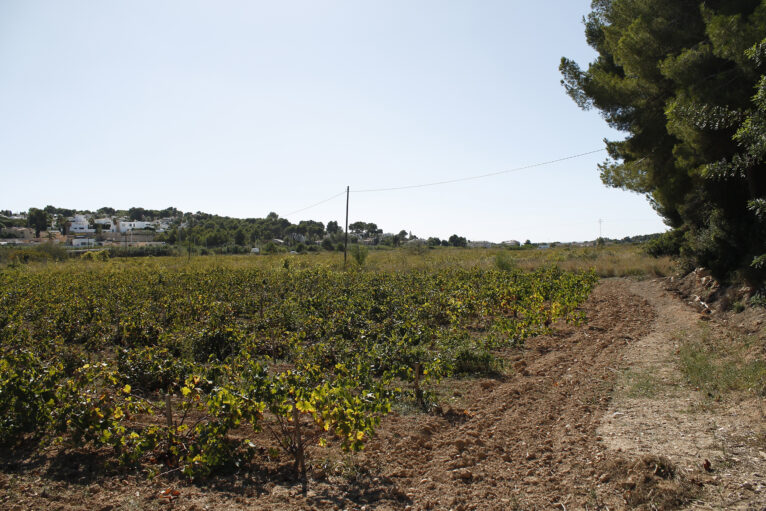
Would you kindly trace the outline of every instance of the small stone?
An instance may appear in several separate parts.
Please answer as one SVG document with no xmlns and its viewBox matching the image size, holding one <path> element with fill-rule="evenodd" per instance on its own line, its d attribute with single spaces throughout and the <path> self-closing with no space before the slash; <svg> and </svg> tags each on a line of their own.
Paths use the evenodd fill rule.
<svg viewBox="0 0 766 511">
<path fill-rule="evenodd" d="M 469 481 L 473 479 L 473 475 L 471 471 L 467 468 L 464 468 L 453 471 L 453 479 L 459 479 L 465 481 Z"/>
<path fill-rule="evenodd" d="M 465 450 L 467 445 L 465 440 L 461 439 L 457 439 L 453 444 L 458 450 L 458 451 L 462 451 Z"/>
</svg>

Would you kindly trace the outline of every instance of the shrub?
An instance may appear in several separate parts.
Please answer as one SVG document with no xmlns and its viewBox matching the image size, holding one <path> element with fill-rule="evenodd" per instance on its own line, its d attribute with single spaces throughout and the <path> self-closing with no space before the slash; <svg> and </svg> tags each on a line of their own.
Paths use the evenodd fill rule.
<svg viewBox="0 0 766 511">
<path fill-rule="evenodd" d="M 109 250 L 98 250 L 96 251 L 88 251 L 81 254 L 80 259 L 90 261 L 108 261 L 109 257 Z"/>
<path fill-rule="evenodd" d="M 505 271 L 509 271 L 515 269 L 516 265 L 515 260 L 511 256 L 504 252 L 499 252 L 495 255 L 494 262 L 495 266 L 498 270 Z"/>
<path fill-rule="evenodd" d="M 351 253 L 354 259 L 359 266 L 364 266 L 369 253 L 367 248 L 358 244 L 354 244 L 351 249 Z"/>
<path fill-rule="evenodd" d="M 37 247 L 34 249 L 46 259 L 61 261 L 66 259 L 68 255 L 67 250 L 63 246 L 51 242 L 47 242 L 37 246 Z"/>
<path fill-rule="evenodd" d="M 484 349 L 473 349 L 466 346 L 461 348 L 455 353 L 454 363 L 454 370 L 455 374 L 464 374 L 487 375 L 497 374 L 501 372 L 503 368 L 503 361 L 494 356 L 492 353 Z"/>
<path fill-rule="evenodd" d="M 183 381 L 193 370 L 192 365 L 171 353 L 167 348 L 151 346 L 138 349 L 124 349 L 118 352 L 117 359 L 117 367 L 123 381 L 132 387 L 143 392 L 168 391 L 176 384 Z"/>
<path fill-rule="evenodd" d="M 750 298 L 749 302 L 751 306 L 757 307 L 761 307 L 766 308 L 766 289 L 761 291 L 757 292 Z"/>
<path fill-rule="evenodd" d="M 55 383 L 62 377 L 62 368 L 60 364 L 46 365 L 33 353 L 24 350 L 5 354 L 0 359 L 0 445 L 16 444 L 26 433 L 37 433 L 46 427 L 49 421 L 50 409 L 53 405 Z"/>
<path fill-rule="evenodd" d="M 50 260 L 57 261 L 65 260 L 68 256 L 68 252 L 63 246 L 52 243 L 45 243 L 32 247 L 0 247 L 0 262 L 4 262 L 12 264 L 22 264 L 31 262 L 46 261 Z"/>
<path fill-rule="evenodd" d="M 112 258 L 119 257 L 123 258 L 153 256 L 170 256 L 175 255 L 179 252 L 174 248 L 168 245 L 159 245 L 155 246 L 122 247 L 111 247 L 108 249 L 108 256 Z"/>
<path fill-rule="evenodd" d="M 273 254 L 279 252 L 279 248 L 273 241 L 269 241 L 263 248 L 263 252 L 267 254 Z"/>
<path fill-rule="evenodd" d="M 201 362 L 207 361 L 212 357 L 218 360 L 222 361 L 231 355 L 238 353 L 243 337 L 240 331 L 230 327 L 217 326 L 219 327 L 205 328 L 201 329 L 197 334 L 193 336 L 192 344 L 195 359 Z"/>
<path fill-rule="evenodd" d="M 417 255 L 421 255 L 425 253 L 428 247 L 428 246 L 424 240 L 417 239 L 413 240 L 407 242 L 405 246 L 406 250 L 411 254 Z"/>
<path fill-rule="evenodd" d="M 681 248 L 684 242 L 684 234 L 682 230 L 678 229 L 674 229 L 663 233 L 645 244 L 645 252 L 654 257 L 667 256 L 680 256 Z"/>
</svg>

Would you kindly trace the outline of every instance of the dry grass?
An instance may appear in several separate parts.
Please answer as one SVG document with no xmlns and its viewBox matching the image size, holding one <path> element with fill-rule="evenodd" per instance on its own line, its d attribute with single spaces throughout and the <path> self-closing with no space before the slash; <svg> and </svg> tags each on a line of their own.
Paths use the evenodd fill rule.
<svg viewBox="0 0 766 511">
<path fill-rule="evenodd" d="M 758 395 L 766 395 L 766 362 L 763 355 L 766 350 L 766 346 L 754 336 L 747 336 L 728 331 L 724 334 L 713 332 L 710 328 L 702 327 L 696 336 L 681 335 L 681 345 L 679 349 L 679 366 L 688 383 L 704 392 L 709 397 L 718 399 L 735 392 L 743 392 Z"/>
<path fill-rule="evenodd" d="M 636 245 L 615 245 L 601 248 L 579 247 L 555 247 L 548 249 L 469 249 L 441 247 L 432 249 L 423 248 L 371 249 L 361 268 L 370 271 L 395 272 L 418 270 L 432 270 L 452 267 L 467 268 L 492 268 L 507 269 L 513 267 L 530 270 L 546 265 L 556 265 L 565 270 L 595 270 L 600 277 L 650 277 L 671 275 L 675 268 L 669 258 L 654 258 L 643 253 L 641 247 Z M 339 252 L 312 252 L 303 254 L 245 255 L 219 255 L 184 257 L 152 257 L 113 259 L 107 263 L 74 260 L 58 263 L 40 263 L 24 265 L 28 268 L 42 268 L 61 267 L 71 271 L 73 267 L 86 268 L 90 265 L 108 264 L 118 267 L 137 265 L 147 265 L 170 269 L 182 269 L 190 264 L 196 269 L 220 267 L 277 269 L 286 267 L 303 268 L 319 265 L 339 270 L 344 268 L 343 254 Z M 360 267 L 349 253 L 345 267 Z"/>
<path fill-rule="evenodd" d="M 623 372 L 622 376 L 622 385 L 626 396 L 632 398 L 651 398 L 657 395 L 662 389 L 662 384 L 655 370 L 651 368 L 645 369 L 630 369 Z"/>
<path fill-rule="evenodd" d="M 674 273 L 674 265 L 669 258 L 654 258 L 643 253 L 642 247 L 634 245 L 616 245 L 601 248 L 581 247 L 556 247 L 544 250 L 535 248 L 510 250 L 501 248 L 485 249 L 462 249 L 458 248 L 412 249 L 406 248 L 383 250 L 371 250 L 364 264 L 364 268 L 375 271 L 398 271 L 439 269 L 447 267 L 476 268 L 496 268 L 505 269 L 511 267 L 529 270 L 545 265 L 554 264 L 565 270 L 588 270 L 593 268 L 600 277 L 645 276 L 666 276 Z M 301 265 L 318 263 L 340 268 L 344 267 L 341 253 L 323 253 L 300 256 L 268 256 L 279 258 L 291 258 L 291 264 Z M 349 255 L 348 266 L 357 265 Z"/>
</svg>

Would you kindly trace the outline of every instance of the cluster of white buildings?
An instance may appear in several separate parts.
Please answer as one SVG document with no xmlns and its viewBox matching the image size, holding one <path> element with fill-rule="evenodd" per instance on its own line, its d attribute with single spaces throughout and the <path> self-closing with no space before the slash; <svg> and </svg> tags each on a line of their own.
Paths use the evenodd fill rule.
<svg viewBox="0 0 766 511">
<path fill-rule="evenodd" d="M 101 226 L 101 232 L 108 232 L 124 234 L 136 230 L 140 230 L 151 229 L 158 233 L 165 232 L 170 226 L 173 218 L 164 218 L 152 221 L 131 221 L 123 218 L 109 217 L 93 219 L 81 214 L 77 214 L 67 219 L 70 223 L 68 231 L 72 234 L 82 234 L 95 233 L 97 230 L 96 226 Z"/>
</svg>

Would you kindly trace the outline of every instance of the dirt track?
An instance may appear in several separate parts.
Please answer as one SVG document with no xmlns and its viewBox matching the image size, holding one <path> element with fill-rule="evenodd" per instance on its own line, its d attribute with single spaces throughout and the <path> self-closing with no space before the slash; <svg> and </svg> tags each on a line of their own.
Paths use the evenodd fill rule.
<svg viewBox="0 0 766 511">
<path fill-rule="evenodd" d="M 625 368 L 652 363 L 676 385 L 670 360 L 669 333 L 683 323 L 695 324 L 699 317 L 681 301 L 665 292 L 661 283 L 616 279 L 602 281 L 586 304 L 588 324 L 577 327 L 557 324 L 554 334 L 529 341 L 525 350 L 507 353 L 511 373 L 504 378 L 447 381 L 441 414 L 395 413 L 387 417 L 364 453 L 347 458 L 330 451 L 316 451 L 308 493 L 303 494 L 299 485 L 273 473 L 223 480 L 213 487 L 188 485 L 177 480 L 159 479 L 149 483 L 140 478 L 73 472 L 71 478 L 52 477 L 52 467 L 33 463 L 0 473 L 0 509 L 148 509 L 173 507 L 180 509 L 477 509 L 481 510 L 673 508 L 697 496 L 702 500 L 690 505 L 704 508 L 711 495 L 731 484 L 740 484 L 735 471 L 706 474 L 698 462 L 716 453 L 687 452 L 688 442 L 674 442 L 672 437 L 701 424 L 692 419 L 680 424 L 677 415 L 661 416 L 665 406 L 675 406 L 672 402 L 642 403 L 619 397 Z M 737 508 L 766 510 L 766 484 L 755 478 L 747 491 L 738 493 Z M 172 487 L 181 493 L 173 503 L 159 497 L 160 491 Z M 758 463 L 758 449 L 748 469 L 758 476 L 766 472 Z M 710 508 L 728 508 L 725 498 Z M 658 454 L 669 456 L 671 464 L 666 466 Z"/>
</svg>

